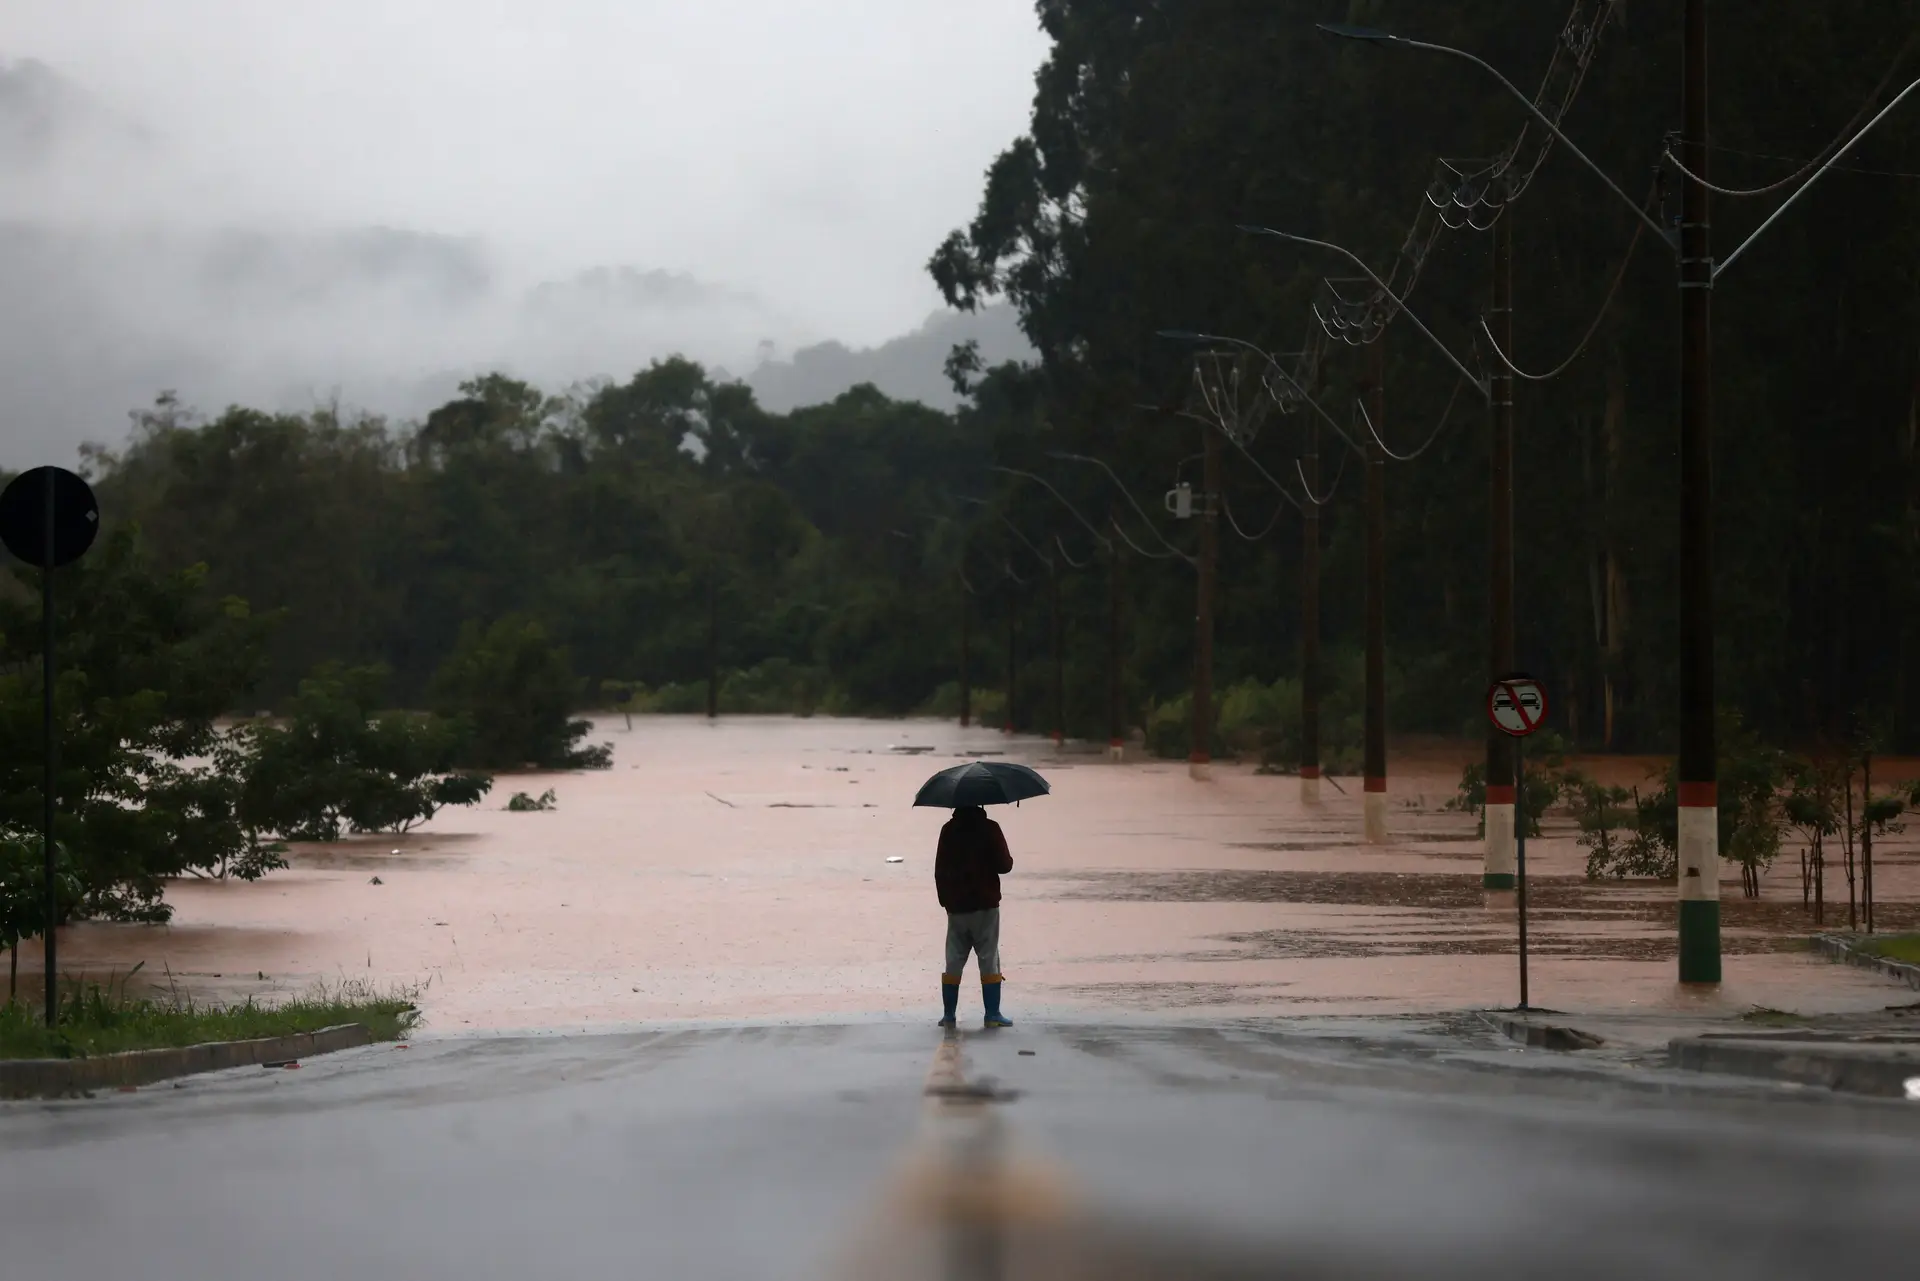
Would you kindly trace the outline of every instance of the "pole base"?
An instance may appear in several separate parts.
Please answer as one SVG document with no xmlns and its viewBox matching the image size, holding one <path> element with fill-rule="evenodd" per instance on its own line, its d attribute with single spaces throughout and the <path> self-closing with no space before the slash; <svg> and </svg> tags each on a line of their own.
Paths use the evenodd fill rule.
<svg viewBox="0 0 1920 1281">
<path fill-rule="evenodd" d="M 1516 886 L 1516 807 L 1511 799 L 1497 800 L 1490 795 L 1484 810 L 1483 887 L 1487 889 L 1513 890 Z M 1510 793 L 1512 789 L 1501 789 Z"/>
<path fill-rule="evenodd" d="M 1206 760 L 1189 760 L 1189 777 L 1195 781 L 1210 781 L 1212 777 L 1211 762 Z"/>
<path fill-rule="evenodd" d="M 1321 778 L 1317 773 L 1311 776 L 1303 774 L 1300 778 L 1300 799 L 1303 804 L 1310 805 L 1318 805 L 1321 800 Z"/>
<path fill-rule="evenodd" d="M 1109 743 L 1108 751 L 1110 759 L 1115 762 L 1125 761 L 1125 746 L 1124 742 L 1116 740 Z"/>
<path fill-rule="evenodd" d="M 1365 841 L 1370 844 L 1380 844 L 1388 841 L 1387 813 L 1387 797 L 1384 791 L 1369 790 L 1363 793 L 1363 828 Z"/>
<path fill-rule="evenodd" d="M 1682 899 L 1679 904 L 1679 981 L 1684 984 L 1720 984 L 1722 979 L 1720 924 L 1720 904 L 1717 900 L 1697 899 Z"/>
</svg>

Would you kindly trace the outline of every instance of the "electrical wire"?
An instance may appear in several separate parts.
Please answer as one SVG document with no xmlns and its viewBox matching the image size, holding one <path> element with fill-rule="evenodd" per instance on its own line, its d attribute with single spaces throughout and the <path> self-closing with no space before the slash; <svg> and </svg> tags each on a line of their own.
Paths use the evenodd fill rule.
<svg viewBox="0 0 1920 1281">
<path fill-rule="evenodd" d="M 1087 569 L 1092 563 L 1092 556 L 1085 562 L 1077 562 L 1067 550 L 1062 539 L 1056 533 L 1054 540 L 1062 558 L 1069 567 L 1077 571 Z"/>
<path fill-rule="evenodd" d="M 1861 120 L 1873 107 L 1892 80 L 1894 74 L 1920 38 L 1920 29 L 1916 29 L 1898 51 L 1882 78 L 1856 113 L 1841 129 L 1836 137 L 1814 157 L 1793 173 L 1766 186 L 1752 189 L 1735 189 L 1719 187 L 1692 173 L 1674 156 L 1670 146 L 1663 150 L 1664 157 L 1684 176 L 1717 194 L 1733 197 L 1748 197 L 1764 195 L 1793 184 L 1834 155 L 1850 137 Z"/>
<path fill-rule="evenodd" d="M 1270 534 L 1286 511 L 1286 504 L 1277 505 L 1274 514 L 1260 534 L 1250 535 L 1242 530 L 1232 513 L 1230 504 L 1223 493 L 1221 497 L 1222 509 L 1233 532 L 1247 542 L 1256 542 Z M 1289 495 L 1288 501 L 1293 502 Z"/>
<path fill-rule="evenodd" d="M 1104 470 L 1155 537 L 1168 549 L 1164 552 L 1150 552 L 1136 544 L 1116 522 L 1113 531 L 1138 554 L 1155 559 L 1179 558 L 1190 564 L 1198 564 L 1195 557 L 1176 548 L 1161 535 L 1144 510 L 1111 467 L 1103 461 L 1089 456 L 1062 452 L 1050 452 L 1049 457 L 1088 463 Z"/>
<path fill-rule="evenodd" d="M 1308 501 L 1318 508 L 1330 504 L 1337 490 L 1350 454 L 1344 452 L 1340 457 L 1340 462 L 1325 498 L 1316 498 L 1312 493 L 1300 460 L 1296 459 L 1295 465 L 1301 481 L 1303 491 Z"/>
<path fill-rule="evenodd" d="M 1462 380 L 1457 380 L 1452 393 L 1443 411 L 1439 423 L 1427 439 L 1418 449 L 1404 455 L 1394 452 L 1383 440 L 1372 421 L 1363 401 L 1356 400 L 1360 415 L 1377 447 L 1390 459 L 1399 462 L 1413 461 L 1426 452 L 1438 439 L 1448 424 L 1452 408 L 1456 402 Z"/>
<path fill-rule="evenodd" d="M 1709 150 L 1756 159 L 1772 160 L 1781 162 L 1819 164 L 1819 157 L 1809 162 L 1805 157 L 1778 155 L 1710 144 Z M 1843 165 L 1833 165 L 1831 171 L 1905 179 L 1920 179 L 1920 171 L 1898 171 Z"/>
<path fill-rule="evenodd" d="M 1097 527 L 1086 520 L 1071 503 L 1045 478 L 1036 474 L 1017 469 L 995 465 L 991 470 L 1035 481 L 1048 490 L 1107 550 L 1111 551 L 1111 542 L 1102 535 Z"/>
<path fill-rule="evenodd" d="M 1563 361 L 1545 374 L 1530 374 L 1518 368 L 1505 352 L 1501 350 L 1484 317 L 1479 320 L 1479 327 L 1495 357 L 1513 375 L 1530 382 L 1544 382 L 1556 377 L 1572 365 L 1584 351 L 1608 313 L 1623 281 L 1645 227 L 1644 223 L 1636 220 L 1633 236 L 1599 310 L 1572 353 Z"/>
</svg>

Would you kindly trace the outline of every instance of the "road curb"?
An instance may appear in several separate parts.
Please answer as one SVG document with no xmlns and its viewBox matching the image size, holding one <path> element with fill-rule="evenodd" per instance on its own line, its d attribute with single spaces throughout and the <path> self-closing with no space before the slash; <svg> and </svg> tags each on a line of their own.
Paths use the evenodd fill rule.
<svg viewBox="0 0 1920 1281">
<path fill-rule="evenodd" d="M 1670 1067 L 1825 1087 L 1834 1091 L 1882 1097 L 1905 1098 L 1905 1081 L 1920 1074 L 1920 1045 L 1824 1044 L 1805 1041 L 1699 1037 L 1674 1039 L 1668 1046 Z"/>
<path fill-rule="evenodd" d="M 1903 982 L 1911 988 L 1920 989 L 1920 966 L 1891 960 L 1860 950 L 1852 940 L 1840 935 L 1824 934 L 1813 936 L 1813 946 L 1831 960 L 1873 970 Z"/>
<path fill-rule="evenodd" d="M 1531 1048 L 1540 1048 L 1561 1051 L 1575 1051 L 1602 1047 L 1602 1038 L 1572 1027 L 1541 1024 L 1517 1017 L 1482 1012 L 1479 1017 L 1496 1031 Z"/>
<path fill-rule="evenodd" d="M 285 1062 L 372 1044 L 372 1030 L 356 1023 L 278 1037 L 153 1049 L 73 1059 L 0 1060 L 0 1098 L 63 1097 L 102 1089 L 134 1087 L 172 1078 L 238 1067 Z"/>
</svg>

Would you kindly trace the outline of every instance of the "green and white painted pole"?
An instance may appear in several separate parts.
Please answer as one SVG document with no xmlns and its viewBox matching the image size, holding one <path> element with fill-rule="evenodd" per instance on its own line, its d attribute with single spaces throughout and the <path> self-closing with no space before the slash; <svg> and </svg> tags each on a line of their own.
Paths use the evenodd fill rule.
<svg viewBox="0 0 1920 1281">
<path fill-rule="evenodd" d="M 1678 965 L 1680 983 L 1717 985 L 1722 979 L 1721 959 L 1714 656 L 1710 374 L 1710 315 L 1714 267 L 1711 250 L 1709 193 L 1702 182 L 1683 176 L 1680 240 L 1681 345 L 1680 502 L 1680 748 L 1678 758 Z M 1687 0 L 1684 13 L 1681 159 L 1688 172 L 1708 178 L 1707 89 L 1707 0 Z"/>
</svg>

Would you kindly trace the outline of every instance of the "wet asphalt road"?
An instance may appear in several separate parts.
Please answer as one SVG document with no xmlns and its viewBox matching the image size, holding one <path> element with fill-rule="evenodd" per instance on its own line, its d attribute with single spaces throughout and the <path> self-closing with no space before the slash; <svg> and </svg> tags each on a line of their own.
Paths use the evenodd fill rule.
<svg viewBox="0 0 1920 1281">
<path fill-rule="evenodd" d="M 0 1269 L 5 1281 L 401 1278 L 793 1278 L 1257 1277 L 1809 1277 L 1861 1265 L 1906 1270 L 1920 1241 L 1920 1107 L 1640 1073 L 1568 1075 L 1569 1058 L 1446 1046 L 1418 1035 L 1311 1035 L 1313 1028 L 1028 1025 L 944 1041 L 934 1028 L 893 1022 L 481 1040 L 426 1040 L 315 1059 L 296 1071 L 252 1069 L 84 1101 L 0 1104 Z"/>
</svg>

